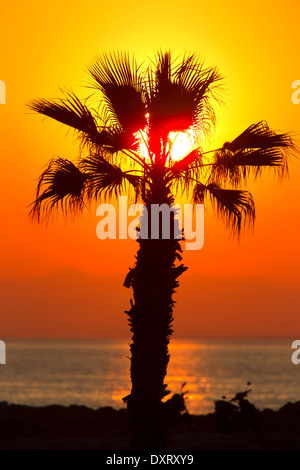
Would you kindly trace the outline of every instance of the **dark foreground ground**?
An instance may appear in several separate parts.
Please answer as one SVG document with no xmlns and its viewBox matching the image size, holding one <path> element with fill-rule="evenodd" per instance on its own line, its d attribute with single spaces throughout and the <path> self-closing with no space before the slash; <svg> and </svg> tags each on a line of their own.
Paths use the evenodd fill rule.
<svg viewBox="0 0 300 470">
<path fill-rule="evenodd" d="M 124 409 L 118 411 L 108 407 L 92 410 L 83 406 L 71 406 L 67 407 L 55 405 L 44 407 L 33 407 L 0 403 L 0 450 L 42 449 L 101 450 L 130 450 L 130 434 L 128 414 Z M 239 450 L 260 449 L 271 450 L 282 449 L 287 450 L 300 449 L 300 401 L 293 404 L 289 403 L 276 412 L 268 409 L 257 412 L 259 431 L 250 429 L 222 432 L 218 428 L 215 415 L 211 414 L 203 416 L 191 416 L 188 424 L 183 417 L 178 423 L 169 426 L 169 450 L 215 450 L 234 449 Z"/>
</svg>

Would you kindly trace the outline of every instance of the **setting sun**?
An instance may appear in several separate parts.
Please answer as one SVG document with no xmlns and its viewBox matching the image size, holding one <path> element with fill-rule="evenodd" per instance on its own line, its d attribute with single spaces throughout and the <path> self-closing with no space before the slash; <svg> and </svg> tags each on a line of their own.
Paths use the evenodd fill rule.
<svg viewBox="0 0 300 470">
<path fill-rule="evenodd" d="M 172 160 L 179 160 L 189 154 L 197 145 L 197 138 L 194 130 L 192 127 L 183 132 L 170 132 L 169 137 L 171 144 L 170 155 Z"/>
<path fill-rule="evenodd" d="M 197 147 L 197 136 L 193 127 L 192 127 L 183 132 L 169 132 L 169 144 L 166 150 L 170 157 L 172 161 L 176 161 L 182 159 Z M 147 127 L 142 130 L 138 131 L 135 136 L 137 143 L 137 150 L 139 155 L 147 160 L 150 160 L 149 152 Z"/>
</svg>

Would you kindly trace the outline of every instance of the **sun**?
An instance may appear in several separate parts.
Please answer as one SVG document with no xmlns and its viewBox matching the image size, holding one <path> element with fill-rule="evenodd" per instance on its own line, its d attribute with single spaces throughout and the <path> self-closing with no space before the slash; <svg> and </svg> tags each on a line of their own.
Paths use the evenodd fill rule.
<svg viewBox="0 0 300 470">
<path fill-rule="evenodd" d="M 183 132 L 171 132 L 169 135 L 171 145 L 170 152 L 170 156 L 172 161 L 176 161 L 181 159 L 188 155 L 197 145 L 197 139 L 195 131 L 193 127 L 192 127 Z"/>
<path fill-rule="evenodd" d="M 177 161 L 183 158 L 189 154 L 193 150 L 197 147 L 198 138 L 194 128 L 190 126 L 190 128 L 184 131 L 172 132 L 169 133 L 169 144 L 167 147 L 167 151 L 169 154 L 170 161 Z M 135 135 L 136 140 L 138 143 L 138 151 L 139 155 L 147 161 L 149 159 L 149 155 L 147 146 L 148 136 L 147 132 L 147 128 L 138 131 Z"/>
</svg>

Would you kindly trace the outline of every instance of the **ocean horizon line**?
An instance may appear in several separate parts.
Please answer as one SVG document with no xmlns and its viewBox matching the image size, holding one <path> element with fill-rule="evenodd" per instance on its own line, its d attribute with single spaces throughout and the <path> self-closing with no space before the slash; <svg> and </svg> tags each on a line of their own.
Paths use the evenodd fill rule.
<svg viewBox="0 0 300 470">
<path fill-rule="evenodd" d="M 175 336 L 170 338 L 170 344 L 174 341 L 234 341 L 257 341 L 264 341 L 262 340 L 271 341 L 292 341 L 297 339 L 295 335 L 285 336 L 254 336 L 250 335 L 248 336 L 241 336 L 185 336 L 179 337 Z M 5 341 L 13 341 L 24 340 L 33 341 L 38 340 L 42 341 L 46 340 L 63 341 L 96 341 L 100 340 L 115 341 L 131 341 L 131 337 L 119 336 L 101 336 L 85 337 L 74 336 L 70 337 L 64 336 L 18 336 L 4 337 L 6 336 L 0 338 Z"/>
</svg>

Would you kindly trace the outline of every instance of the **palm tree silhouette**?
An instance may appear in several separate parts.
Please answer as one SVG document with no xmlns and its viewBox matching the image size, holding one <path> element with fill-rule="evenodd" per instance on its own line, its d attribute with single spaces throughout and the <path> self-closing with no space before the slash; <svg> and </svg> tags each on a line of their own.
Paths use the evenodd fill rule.
<svg viewBox="0 0 300 470">
<path fill-rule="evenodd" d="M 221 78 L 216 68 L 205 68 L 203 63 L 194 53 L 173 60 L 170 52 L 158 52 L 154 61 L 142 69 L 130 55 L 123 53 L 103 54 L 89 69 L 95 94 L 99 93 L 100 101 L 96 108 L 92 108 L 70 91 L 65 91 L 62 99 L 52 100 L 38 99 L 29 103 L 31 109 L 75 129 L 80 142 L 81 156 L 76 164 L 63 158 L 53 158 L 38 180 L 36 199 L 32 204 L 30 216 L 39 221 L 47 221 L 53 212 L 60 208 L 65 216 L 79 213 L 92 202 L 128 193 L 144 203 L 148 209 L 154 204 L 173 204 L 178 191 L 192 191 L 194 203 L 210 201 L 229 229 L 238 235 L 245 224 L 253 225 L 255 217 L 254 201 L 249 191 L 237 189 L 251 175 L 258 176 L 265 167 L 273 168 L 281 176 L 287 173 L 287 157 L 294 148 L 290 134 L 276 134 L 263 121 L 252 125 L 234 140 L 215 150 L 204 152 L 199 145 L 177 162 L 172 159 L 171 132 L 184 132 L 191 127 L 199 140 L 208 135 L 215 123 L 215 117 L 212 101 L 220 101 Z M 134 266 L 127 275 L 124 285 L 133 289 L 133 299 L 127 313 L 132 333 L 131 352 L 131 393 L 124 400 L 131 415 L 132 437 L 132 449 L 166 449 L 165 417 L 162 399 L 169 393 L 164 382 L 169 360 L 168 344 L 171 336 L 174 304 L 173 295 L 178 285 L 178 277 L 187 269 L 182 263 L 180 240 L 176 238 L 163 239 L 160 232 L 158 239 L 138 237 L 139 248 Z M 147 155 L 141 153 L 139 145 L 142 139 Z M 151 218 L 148 210 L 148 222 L 151 226 Z"/>
</svg>

